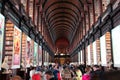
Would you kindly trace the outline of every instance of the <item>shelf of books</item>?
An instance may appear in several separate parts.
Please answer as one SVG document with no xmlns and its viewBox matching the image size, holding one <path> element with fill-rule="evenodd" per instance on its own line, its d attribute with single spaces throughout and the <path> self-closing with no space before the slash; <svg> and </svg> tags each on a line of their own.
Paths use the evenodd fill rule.
<svg viewBox="0 0 120 80">
<path fill-rule="evenodd" d="M 5 39 L 5 57 L 8 58 L 8 62 L 7 62 L 9 66 L 10 69 L 12 61 L 13 45 L 13 37 L 14 29 L 14 25 L 9 19 L 6 23 L 6 27 L 5 32 L 6 30 Z"/>
<path fill-rule="evenodd" d="M 42 46 L 39 46 L 38 53 L 40 54 L 38 55 L 39 57 L 38 61 L 39 59 L 39 66 L 43 65 L 42 64 Z"/>
<path fill-rule="evenodd" d="M 107 65 L 111 64 L 112 57 L 111 56 L 111 43 L 110 36 L 110 32 L 108 32 L 100 38 L 100 47 L 101 51 L 100 49 L 101 53 L 101 62 L 102 66 L 109 66 Z"/>
<path fill-rule="evenodd" d="M 109 62 L 111 64 L 112 57 L 111 56 L 111 41 L 110 36 L 110 32 L 108 32 L 105 34 L 106 38 L 106 50 L 107 54 L 106 55 L 107 63 L 109 66 Z"/>
<path fill-rule="evenodd" d="M 86 61 L 87 65 L 91 65 L 91 56 L 90 49 L 90 45 L 88 45 L 86 49 Z"/>
<path fill-rule="evenodd" d="M 26 56 L 27 48 L 26 50 L 27 42 L 27 35 L 24 33 L 22 33 L 22 59 L 21 64 L 24 69 L 26 66 L 25 67 L 26 63 Z"/>
<path fill-rule="evenodd" d="M 88 57 L 88 53 L 89 55 L 88 50 L 88 46 L 86 49 L 85 47 L 86 53 L 86 61 L 87 65 L 89 65 L 88 60 L 89 60 Z M 78 51 L 78 62 L 80 62 L 80 54 L 79 56 L 80 53 Z"/>
<path fill-rule="evenodd" d="M 94 45 L 90 44 L 90 54 L 91 64 L 93 65 L 94 60 L 93 51 L 93 46 Z"/>
<path fill-rule="evenodd" d="M 101 64 L 100 53 L 100 40 L 98 38 L 96 41 L 96 46 L 97 58 L 97 62 L 99 66 Z"/>
</svg>

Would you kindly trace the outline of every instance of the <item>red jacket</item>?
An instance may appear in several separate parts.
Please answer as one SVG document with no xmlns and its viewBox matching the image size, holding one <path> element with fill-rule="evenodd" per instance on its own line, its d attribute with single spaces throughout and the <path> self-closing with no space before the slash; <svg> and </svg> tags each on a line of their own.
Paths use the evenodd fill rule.
<svg viewBox="0 0 120 80">
<path fill-rule="evenodd" d="M 90 80 L 90 75 L 89 74 L 85 74 L 82 76 L 82 80 Z"/>
<path fill-rule="evenodd" d="M 61 78 L 60 71 L 58 74 L 57 72 L 58 80 L 63 80 Z"/>
<path fill-rule="evenodd" d="M 38 72 L 36 75 L 35 73 L 32 77 L 32 80 L 41 80 L 40 74 Z"/>
</svg>

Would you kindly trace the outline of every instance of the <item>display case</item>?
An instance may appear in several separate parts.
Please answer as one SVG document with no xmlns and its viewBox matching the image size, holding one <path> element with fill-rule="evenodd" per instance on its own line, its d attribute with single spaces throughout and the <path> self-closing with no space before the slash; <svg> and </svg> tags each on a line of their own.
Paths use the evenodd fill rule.
<svg viewBox="0 0 120 80">
<path fill-rule="evenodd" d="M 101 64 L 101 60 L 100 56 L 101 58 L 100 51 L 100 39 L 97 39 L 96 42 L 96 46 L 97 58 L 97 64 L 100 65 Z"/>
</svg>

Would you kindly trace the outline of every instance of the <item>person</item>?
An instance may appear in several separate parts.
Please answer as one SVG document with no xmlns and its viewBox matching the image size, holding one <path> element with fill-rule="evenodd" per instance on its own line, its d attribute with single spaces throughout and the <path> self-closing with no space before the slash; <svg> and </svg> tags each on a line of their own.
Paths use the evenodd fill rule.
<svg viewBox="0 0 120 80">
<path fill-rule="evenodd" d="M 71 80 L 72 76 L 71 78 L 71 73 L 69 68 L 67 67 L 69 66 L 65 66 L 62 68 L 64 68 L 61 74 L 63 80 Z"/>
<path fill-rule="evenodd" d="M 53 74 L 51 70 L 49 70 L 45 72 L 46 80 L 58 80 L 56 79 L 55 79 Z"/>
<path fill-rule="evenodd" d="M 20 76 L 16 75 L 11 79 L 14 80 L 22 80 L 22 78 Z"/>
<path fill-rule="evenodd" d="M 90 76 L 91 68 L 92 67 L 88 66 L 85 68 L 85 72 L 87 72 L 82 76 L 82 80 L 90 80 Z"/>
<path fill-rule="evenodd" d="M 82 73 L 79 68 L 76 68 L 75 71 L 77 76 L 76 77 L 77 80 L 82 80 Z"/>
<path fill-rule="evenodd" d="M 93 68 L 93 70 L 90 74 L 90 80 L 104 80 L 102 78 L 103 72 L 98 65 L 94 65 Z"/>
<path fill-rule="evenodd" d="M 35 72 L 32 77 L 32 80 L 41 80 L 41 75 L 39 71 L 35 71 Z"/>
<path fill-rule="evenodd" d="M 35 67 L 31 67 L 30 74 L 29 73 L 30 77 L 30 80 L 32 80 L 32 77 L 35 73 Z"/>
<path fill-rule="evenodd" d="M 55 65 L 53 70 L 53 74 L 56 80 L 58 80 L 58 76 L 60 72 L 59 73 L 58 66 L 59 65 Z"/>
</svg>

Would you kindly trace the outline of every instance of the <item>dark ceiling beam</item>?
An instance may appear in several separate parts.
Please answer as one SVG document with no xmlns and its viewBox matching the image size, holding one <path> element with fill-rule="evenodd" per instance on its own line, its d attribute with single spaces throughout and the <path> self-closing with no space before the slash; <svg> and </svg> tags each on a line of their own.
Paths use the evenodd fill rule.
<svg viewBox="0 0 120 80">
<path fill-rule="evenodd" d="M 64 29 L 68 31 L 69 31 L 69 33 L 73 31 L 74 30 L 71 30 L 66 26 L 59 25 L 61 26 L 57 26 L 52 29 L 53 31 L 57 31 L 57 29 Z"/>
<path fill-rule="evenodd" d="M 63 15 L 63 14 L 68 16 L 69 15 L 70 17 L 74 17 L 72 18 L 76 20 L 72 21 L 72 22 L 76 23 L 79 19 L 75 17 L 75 16 L 70 13 L 66 12 L 59 12 L 57 13 L 56 13 L 47 18 L 46 16 L 47 21 L 48 20 L 56 16 L 57 15 Z"/>
<path fill-rule="evenodd" d="M 64 16 L 58 16 L 54 19 L 64 18 L 62 19 L 66 18 L 70 19 L 72 21 L 70 17 Z M 71 25 L 72 28 L 75 29 L 75 26 Z M 50 25 L 49 28 L 53 26 L 54 25 Z M 51 20 L 54 21 L 54 20 L 55 19 Z M 52 21 L 48 21 L 50 22 Z M 47 23 L 49 24 L 51 23 Z"/>
<path fill-rule="evenodd" d="M 62 25 L 58 25 L 52 28 L 51 30 L 53 30 L 57 31 L 55 30 L 61 28 L 66 29 L 70 32 L 71 32 L 75 31 L 69 27 L 70 26 L 64 25 L 60 24 Z"/>
<path fill-rule="evenodd" d="M 71 21 L 66 20 L 62 19 L 64 20 L 57 20 L 51 23 L 53 24 L 50 25 L 53 25 L 59 23 L 68 23 L 74 27 L 77 25 L 70 22 Z M 53 26 L 51 26 L 51 27 L 52 27 Z"/>
<path fill-rule="evenodd" d="M 68 23 L 64 22 L 58 22 L 60 23 L 56 23 L 50 27 L 51 29 L 59 25 L 65 25 L 70 26 L 68 27 L 74 30 L 76 29 L 71 27 L 74 27 Z"/>
<path fill-rule="evenodd" d="M 70 30 L 68 27 L 64 26 L 64 27 L 61 25 L 58 26 L 52 29 L 54 35 L 55 33 L 57 35 L 58 30 L 62 30 L 60 31 L 64 34 L 61 34 L 62 36 L 65 35 L 66 35 L 69 40 L 70 38 L 71 33 L 72 35 L 73 30 Z M 63 32 L 63 31 L 67 31 L 64 33 Z"/>
<path fill-rule="evenodd" d="M 43 1 L 42 4 L 43 8 L 47 2 L 48 1 L 50 0 L 42 0 Z"/>
<path fill-rule="evenodd" d="M 68 16 L 62 15 L 59 15 L 55 16 L 49 20 L 48 21 L 49 24 L 56 19 L 63 18 L 63 19 L 66 18 L 72 21 L 74 21 L 74 18 Z"/>
<path fill-rule="evenodd" d="M 54 20 L 53 20 L 50 25 L 51 25 L 57 21 L 62 21 L 62 20 L 71 22 L 74 26 L 75 25 L 77 24 L 75 23 L 69 19 L 67 18 L 58 18 Z"/>
<path fill-rule="evenodd" d="M 63 5 L 63 3 L 68 4 L 71 6 L 71 5 L 76 8 L 79 12 L 80 16 L 81 14 L 80 8 L 73 3 L 68 1 L 58 1 L 54 2 L 51 4 L 49 6 L 45 11 L 45 15 L 48 11 L 53 5 L 60 4 L 62 3 Z M 43 7 L 44 9 L 44 4 Z"/>
<path fill-rule="evenodd" d="M 60 28 L 58 29 L 54 32 L 58 34 L 59 33 L 66 35 L 67 37 L 69 33 L 70 32 L 66 29 L 64 29 Z"/>
<path fill-rule="evenodd" d="M 60 36 L 64 36 L 68 39 L 70 38 L 65 36 L 68 36 L 69 33 L 65 31 L 67 30 L 58 29 L 57 32 L 58 33 L 54 32 L 58 35 L 57 36 L 56 41 L 59 37 Z"/>
<path fill-rule="evenodd" d="M 55 13 L 55 12 L 60 12 L 58 10 L 61 10 L 62 12 L 64 9 L 65 11 L 70 11 L 71 13 L 68 13 L 73 15 L 72 13 L 74 13 L 74 18 L 78 18 L 76 20 L 79 20 L 79 14 L 76 11 L 72 10 L 73 9 L 67 8 L 67 7 L 59 7 L 52 10 L 49 12 L 49 14 L 46 14 L 46 19 L 48 19 L 50 15 L 51 16 L 52 13 L 54 12 Z M 77 16 L 75 17 L 75 16 Z M 57 13 L 56 14 L 57 14 Z"/>
<path fill-rule="evenodd" d="M 82 8 L 84 9 L 84 5 L 81 0 L 77 0 L 80 2 Z"/>
</svg>

